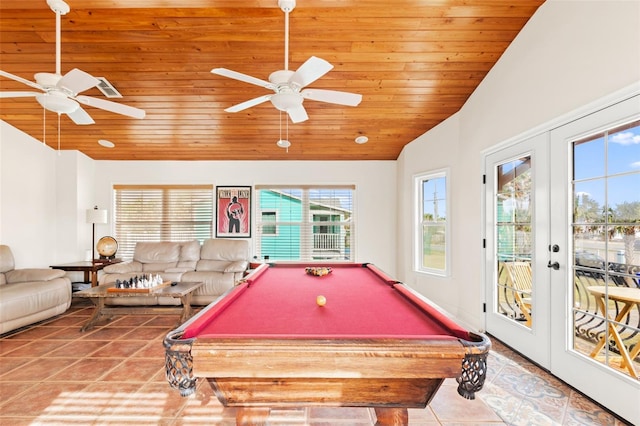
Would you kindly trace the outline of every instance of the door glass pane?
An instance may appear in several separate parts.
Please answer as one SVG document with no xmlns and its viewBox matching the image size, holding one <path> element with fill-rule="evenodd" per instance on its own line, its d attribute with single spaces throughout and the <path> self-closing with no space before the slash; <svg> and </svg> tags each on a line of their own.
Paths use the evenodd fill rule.
<svg viewBox="0 0 640 426">
<path fill-rule="evenodd" d="M 496 214 L 496 242 L 497 275 L 496 290 L 497 300 L 495 305 L 499 313 L 518 322 L 527 327 L 531 327 L 533 318 L 532 313 L 532 273 L 531 264 L 532 242 L 532 218 L 533 214 L 532 193 L 533 189 L 531 169 L 531 156 L 527 156 L 498 165 L 495 171 L 497 184 L 494 210 Z"/>
<path fill-rule="evenodd" d="M 629 124 L 573 142 L 573 195 L 574 205 L 572 229 L 573 233 L 574 262 L 573 267 L 574 285 L 573 300 L 574 350 L 638 380 L 640 372 L 640 120 Z"/>
</svg>

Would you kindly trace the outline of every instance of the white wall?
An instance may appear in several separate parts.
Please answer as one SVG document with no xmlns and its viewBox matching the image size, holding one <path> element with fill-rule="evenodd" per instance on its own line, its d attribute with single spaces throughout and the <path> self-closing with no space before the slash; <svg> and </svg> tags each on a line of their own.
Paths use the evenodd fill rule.
<svg viewBox="0 0 640 426">
<path fill-rule="evenodd" d="M 354 211 L 356 222 L 356 262 L 372 262 L 392 275 L 396 273 L 395 255 L 396 239 L 395 231 L 396 215 L 395 207 L 396 193 L 396 161 L 308 161 L 304 162 L 270 161 L 194 161 L 190 162 L 168 161 L 159 162 L 137 161 L 96 161 L 95 166 L 95 202 L 102 208 L 108 206 L 111 213 L 113 202 L 112 188 L 114 184 L 159 184 L 164 183 L 254 186 L 258 184 L 356 184 L 356 194 Z M 110 232 L 111 225 L 96 227 L 97 238 Z"/>
<path fill-rule="evenodd" d="M 56 260 L 57 248 L 57 189 L 56 184 L 57 152 L 0 120 L 0 243 L 11 247 L 17 267 L 47 267 Z"/>
<path fill-rule="evenodd" d="M 412 272 L 412 223 L 411 210 L 398 215 L 399 244 L 398 249 L 398 264 L 399 278 L 412 285 L 464 322 L 482 330 L 483 326 L 482 248 L 482 151 L 640 81 L 640 1 L 559 1 L 549 0 L 539 9 L 458 113 L 437 127 L 406 146 L 398 160 L 398 191 L 401 204 L 412 200 L 412 175 L 449 166 L 451 177 L 452 276 L 442 279 Z"/>
<path fill-rule="evenodd" d="M 91 249 L 91 225 L 85 222 L 85 211 L 95 205 L 109 210 L 109 225 L 96 225 L 96 240 L 105 235 L 113 235 L 113 184 L 193 184 L 206 183 L 214 185 L 299 184 L 355 184 L 357 189 L 355 203 L 356 227 L 356 261 L 374 263 L 392 275 L 396 274 L 395 235 L 396 213 L 395 209 L 396 161 L 334 162 L 314 161 L 304 162 L 269 161 L 237 162 L 196 161 L 192 162 L 167 161 L 161 162 L 115 161 L 95 161 L 76 151 L 55 151 L 0 120 L 0 134 L 2 143 L 0 151 L 0 243 L 10 245 L 20 267 L 32 267 L 85 260 L 87 250 Z"/>
<path fill-rule="evenodd" d="M 88 260 L 91 256 L 86 253 L 91 250 L 92 225 L 86 222 L 86 210 L 94 207 L 94 182 L 93 177 L 94 161 L 80 152 L 74 151 L 61 151 L 57 158 L 58 166 L 58 171 L 56 179 L 58 205 L 57 216 L 57 223 L 58 227 L 56 248 L 58 255 L 58 263 L 71 262 L 81 260 Z M 76 274 L 79 278 L 82 274 Z"/>
</svg>

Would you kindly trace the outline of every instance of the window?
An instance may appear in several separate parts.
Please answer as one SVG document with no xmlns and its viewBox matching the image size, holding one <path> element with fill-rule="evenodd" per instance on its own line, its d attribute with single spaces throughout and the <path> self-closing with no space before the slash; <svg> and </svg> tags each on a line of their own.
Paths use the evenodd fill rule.
<svg viewBox="0 0 640 426">
<path fill-rule="evenodd" d="M 354 231 L 353 208 L 354 186 L 306 186 L 302 187 L 256 186 L 258 201 L 256 255 L 261 258 L 277 260 L 311 261 L 316 260 L 353 261 L 353 245 Z"/>
<path fill-rule="evenodd" d="M 115 236 L 118 242 L 118 258 L 132 259 L 136 242 L 176 241 L 203 240 L 212 237 L 213 221 L 213 185 L 114 185 L 115 206 L 114 210 Z"/>
<path fill-rule="evenodd" d="M 418 217 L 416 233 L 417 239 L 415 247 L 416 257 L 416 270 L 443 276 L 448 275 L 449 267 L 449 253 L 448 242 L 449 238 L 448 213 L 448 202 L 447 171 L 442 171 L 423 175 L 415 177 L 415 183 L 417 198 L 417 213 Z"/>
</svg>

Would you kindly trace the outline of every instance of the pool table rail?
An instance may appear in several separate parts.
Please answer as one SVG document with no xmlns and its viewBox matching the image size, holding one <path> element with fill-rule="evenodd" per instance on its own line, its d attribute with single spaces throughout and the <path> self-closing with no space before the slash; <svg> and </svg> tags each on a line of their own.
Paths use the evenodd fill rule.
<svg viewBox="0 0 640 426">
<path fill-rule="evenodd" d="M 457 379 L 459 395 L 474 400 L 475 393 L 482 389 L 487 373 L 487 357 L 491 344 L 485 334 L 471 333 L 472 342 L 461 339 L 440 340 L 374 339 L 306 339 L 302 340 L 246 338 L 200 338 L 194 346 L 195 339 L 181 339 L 184 329 L 180 328 L 169 333 L 164 340 L 166 359 L 166 376 L 170 386 L 179 391 L 183 397 L 195 393 L 196 377 L 217 378 L 212 385 L 226 381 L 263 378 L 270 383 L 276 381 L 292 383 L 297 380 L 318 380 L 329 379 L 363 381 L 388 381 L 390 374 L 394 379 L 428 381 L 449 377 Z M 195 370 L 193 363 L 194 355 L 199 361 Z M 428 402 L 413 401 L 424 407 Z M 227 401 L 234 398 L 224 397 Z"/>
</svg>

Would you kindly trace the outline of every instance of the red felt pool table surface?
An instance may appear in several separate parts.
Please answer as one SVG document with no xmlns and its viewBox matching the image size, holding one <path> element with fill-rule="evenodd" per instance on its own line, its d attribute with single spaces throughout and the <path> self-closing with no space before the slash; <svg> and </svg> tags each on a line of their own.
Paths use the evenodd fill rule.
<svg viewBox="0 0 640 426">
<path fill-rule="evenodd" d="M 403 284 L 391 278 L 372 264 L 323 264 L 333 269 L 331 273 L 320 277 L 307 274 L 303 264 L 264 264 L 240 283 L 165 338 L 167 381 L 185 397 L 195 392 L 197 378 L 206 379 L 223 405 L 237 407 L 237 424 L 262 424 L 270 406 L 365 406 L 375 408 L 378 424 L 407 425 L 407 407 L 426 407 L 446 377 L 457 377 L 461 396 L 472 399 L 475 392 L 481 389 L 486 376 L 486 359 L 491 344 L 487 337 L 461 328 L 433 304 Z M 324 306 L 318 306 L 315 299 L 321 294 L 328 300 Z"/>
<path fill-rule="evenodd" d="M 323 276 L 308 275 L 303 265 L 280 264 L 274 267 L 264 267 L 235 288 L 217 307 L 195 321 L 185 330 L 184 338 L 256 337 L 283 338 L 370 338 L 441 339 L 470 338 L 466 331 L 412 293 L 405 292 L 405 287 L 370 264 L 331 264 L 331 273 Z M 319 306 L 315 300 L 320 294 L 328 300 L 324 306 Z"/>
</svg>

